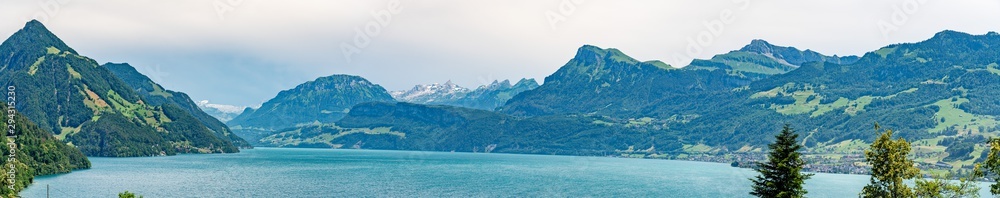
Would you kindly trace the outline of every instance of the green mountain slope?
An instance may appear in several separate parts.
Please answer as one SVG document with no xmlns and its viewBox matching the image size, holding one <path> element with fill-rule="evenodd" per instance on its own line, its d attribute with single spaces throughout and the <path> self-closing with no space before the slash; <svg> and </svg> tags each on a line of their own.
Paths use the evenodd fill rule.
<svg viewBox="0 0 1000 198">
<path fill-rule="evenodd" d="M 705 69 L 709 70 L 720 69 L 724 70 L 733 75 L 747 76 L 756 80 L 764 78 L 771 75 L 782 74 L 794 70 L 805 63 L 814 62 L 828 62 L 842 64 L 852 63 L 860 58 L 856 56 L 848 56 L 844 57 L 834 56 L 827 56 L 810 50 L 800 51 L 798 48 L 779 46 L 771 44 L 766 41 L 757 39 L 753 41 L 739 50 L 732 51 L 728 53 L 714 56 L 708 60 L 694 59 L 692 63 L 683 69 Z"/>
<path fill-rule="evenodd" d="M 684 132 L 684 144 L 706 144 L 722 151 L 733 151 L 749 147 L 760 148 L 771 139 L 766 136 L 785 123 L 790 123 L 800 131 L 804 143 L 812 153 L 847 153 L 875 137 L 870 128 L 874 122 L 896 130 L 900 136 L 914 142 L 919 162 L 930 164 L 942 162 L 956 168 L 981 160 L 980 155 L 985 146 L 974 140 L 999 136 L 997 120 L 1000 89 L 1000 74 L 995 68 L 1000 58 L 1000 37 L 995 33 L 975 35 L 951 31 L 944 31 L 923 42 L 891 45 L 866 54 L 855 62 L 844 64 L 825 62 L 806 63 L 796 70 L 757 81 L 745 87 L 727 92 L 693 93 L 686 97 L 705 98 L 701 103 L 685 103 L 683 98 L 666 98 L 654 103 L 644 110 L 646 116 L 661 118 L 677 116 L 698 116 L 688 122 L 666 125 L 671 129 Z"/>
<path fill-rule="evenodd" d="M 719 70 L 687 69 L 674 69 L 658 61 L 640 62 L 615 49 L 603 49 L 590 45 L 579 48 L 575 57 L 553 74 L 547 77 L 543 85 L 535 89 L 521 93 L 508 101 L 499 111 L 513 115 L 522 116 L 573 114 L 618 115 L 637 115 L 641 109 L 649 105 L 650 101 L 656 101 L 664 97 L 683 96 L 692 92 L 727 91 L 747 84 L 754 79 L 739 75 L 731 75 L 727 71 Z"/>
<path fill-rule="evenodd" d="M 347 116 L 334 124 L 317 126 L 310 126 L 288 129 L 262 139 L 267 145 L 287 147 L 352 148 L 474 152 L 492 152 L 583 155 L 599 155 L 613 153 L 616 149 L 627 150 L 630 146 L 634 146 L 633 153 L 651 153 L 658 151 L 682 149 L 675 136 L 667 133 L 641 130 L 632 130 L 619 126 L 608 126 L 612 121 L 599 117 L 569 116 L 543 116 L 524 118 L 510 116 L 495 112 L 458 107 L 401 103 L 364 103 L 354 107 Z"/>
<path fill-rule="evenodd" d="M 309 125 L 321 123 L 332 123 L 342 118 L 349 112 L 351 107 L 357 104 L 367 102 L 393 102 L 394 100 L 385 89 L 360 77 L 347 75 L 331 75 L 301 84 L 292 89 L 279 92 L 276 97 L 267 101 L 258 109 L 248 109 L 243 113 L 227 123 L 242 137 L 253 143 L 259 138 L 274 132 L 275 130 L 303 125 Z"/>
<path fill-rule="evenodd" d="M 90 168 L 91 164 L 81 151 L 57 139 L 44 129 L 36 125 L 21 114 L 8 114 L 8 106 L 4 102 L 0 106 L 3 110 L 0 114 L 4 121 L 0 123 L 0 128 L 8 129 L 8 121 L 13 117 L 16 138 L 5 137 L 0 139 L 4 149 L 0 149 L 0 153 L 4 156 L 0 160 L 6 173 L 12 165 L 16 167 L 15 184 L 15 189 L 10 189 L 5 185 L 0 190 L 0 194 L 7 196 L 15 194 L 32 183 L 35 176 L 70 172 L 72 170 Z M 9 161 L 10 150 L 7 145 L 12 140 L 16 144 L 15 161 Z M 6 182 L 8 174 L 3 174 L 0 178 Z"/>
<path fill-rule="evenodd" d="M 25 27 L 11 36 L 0 45 L 0 77 L 4 84 L 16 85 L 22 98 L 22 113 L 45 129 L 54 132 L 57 137 L 73 144 L 89 156 L 136 156 L 171 155 L 178 152 L 201 153 L 238 152 L 236 148 L 226 140 L 217 137 L 196 119 L 179 107 L 170 104 L 159 106 L 149 104 L 127 84 L 92 59 L 80 55 L 50 32 L 40 23 L 34 20 L 27 23 Z"/>
<path fill-rule="evenodd" d="M 361 105 L 336 124 L 339 130 L 349 131 L 359 128 L 389 127 L 384 130 L 406 133 L 404 141 L 424 142 L 410 139 L 410 134 L 443 131 L 431 134 L 468 135 L 453 141 L 475 141 L 482 138 L 467 131 L 500 128 L 493 133 L 502 134 L 506 131 L 526 131 L 521 126 L 508 128 L 495 124 L 554 117 L 592 119 L 576 123 L 575 127 L 604 126 L 613 132 L 596 133 L 586 137 L 600 139 L 610 136 L 620 138 L 650 138 L 644 132 L 660 135 L 653 144 L 638 140 L 611 143 L 600 141 L 591 143 L 606 145 L 604 152 L 622 152 L 650 146 L 659 154 L 711 152 L 745 152 L 759 150 L 771 140 L 773 131 L 788 123 L 798 130 L 809 153 L 828 153 L 838 156 L 852 155 L 874 136 L 870 129 L 875 122 L 898 131 L 900 136 L 914 142 L 920 163 L 958 168 L 979 160 L 985 147 L 980 140 L 990 137 L 1000 137 L 1000 70 L 1000 34 L 973 35 L 951 31 L 944 31 L 923 42 L 891 45 L 866 54 L 862 57 L 827 57 L 795 50 L 773 49 L 769 52 L 758 49 L 746 49 L 759 55 L 766 54 L 788 63 L 801 63 L 795 70 L 754 77 L 740 71 L 716 69 L 674 69 L 632 59 L 616 50 L 584 45 L 572 60 L 549 77 L 541 87 L 515 96 L 499 112 L 513 116 L 513 120 L 493 119 L 487 123 L 462 122 L 468 117 L 505 116 L 476 111 L 468 111 L 429 106 L 409 107 L 404 109 L 421 109 L 419 114 L 395 113 L 363 113 Z M 285 132 L 317 135 L 270 137 L 279 146 L 314 137 L 325 137 L 310 142 L 329 142 L 321 129 L 292 129 Z M 571 140 L 542 136 L 538 144 L 559 143 L 564 147 L 543 149 L 554 153 L 577 147 L 582 154 L 596 146 L 563 142 Z M 573 124 L 542 121 L 530 126 L 556 131 Z M 330 144 L 345 144 L 363 140 L 334 136 L 341 141 Z M 495 149 L 502 150 L 524 145 L 499 144 Z M 457 111 L 466 112 L 455 118 L 446 120 Z M 435 148 L 396 145 L 407 149 Z M 351 133 L 360 136 L 372 136 L 372 133 Z M 450 140 L 436 143 L 451 145 Z"/>
<path fill-rule="evenodd" d="M 251 147 L 251 145 L 231 131 L 225 124 L 201 110 L 195 102 L 185 93 L 168 90 L 153 81 L 146 76 L 136 71 L 134 67 L 126 63 L 116 64 L 118 63 L 107 63 L 101 66 L 108 68 L 116 76 L 121 79 L 143 97 L 144 101 L 151 105 L 158 106 L 169 104 L 179 107 L 199 121 L 215 134 L 215 136 L 221 137 L 237 147 Z"/>
<path fill-rule="evenodd" d="M 691 124 L 705 127 L 693 127 L 696 131 L 709 133 L 713 131 L 728 132 L 738 135 L 758 133 L 766 131 L 753 126 L 745 126 L 739 130 L 727 129 L 704 125 L 711 122 L 718 126 L 734 126 L 737 122 L 751 120 L 768 120 L 772 122 L 785 122 L 802 124 L 801 128 L 817 131 L 806 140 L 821 145 L 856 139 L 867 140 L 873 137 L 868 126 L 875 121 L 899 130 L 901 136 L 914 140 L 983 135 L 990 137 L 995 135 L 995 117 L 1000 113 L 997 82 L 1000 82 L 1000 75 L 992 69 L 1000 59 L 1000 38 L 994 33 L 983 35 L 972 35 L 951 31 L 944 31 L 925 41 L 914 43 L 891 45 L 869 53 L 853 64 L 816 63 L 807 65 L 797 70 L 753 83 L 746 90 L 730 94 L 729 101 L 740 101 L 722 107 L 741 113 L 725 112 L 720 115 L 711 114 Z M 928 147 L 942 148 L 948 145 L 933 145 L 938 140 L 929 140 Z M 660 108 L 659 112 L 668 112 L 668 108 Z M 718 142 L 732 145 L 736 142 Z M 717 124 L 730 121 L 734 123 Z"/>
</svg>

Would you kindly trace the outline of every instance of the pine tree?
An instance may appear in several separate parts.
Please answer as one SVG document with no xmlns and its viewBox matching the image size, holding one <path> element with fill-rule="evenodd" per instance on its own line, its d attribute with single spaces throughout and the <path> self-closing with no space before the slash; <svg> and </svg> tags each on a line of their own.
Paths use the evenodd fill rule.
<svg viewBox="0 0 1000 198">
<path fill-rule="evenodd" d="M 916 196 L 913 190 L 903 182 L 905 180 L 915 178 L 919 173 L 919 169 L 914 166 L 914 161 L 906 156 L 910 151 L 910 144 L 902 138 L 892 140 L 893 130 L 886 130 L 871 144 L 869 149 L 865 151 L 865 158 L 871 167 L 871 174 L 870 183 L 863 188 L 860 197 L 884 197 L 907 198 Z M 876 123 L 875 127 L 876 131 L 880 130 L 880 126 Z"/>
<path fill-rule="evenodd" d="M 753 191 L 749 194 L 759 197 L 789 197 L 803 197 L 807 192 L 803 187 L 804 182 L 812 176 L 812 174 L 805 174 L 801 172 L 805 164 L 798 150 L 803 147 L 796 142 L 798 135 L 786 124 L 780 134 L 776 135 L 776 139 L 774 143 L 768 145 L 770 151 L 768 160 L 765 162 L 757 162 L 758 168 L 754 169 L 761 174 L 750 180 L 753 182 Z"/>
</svg>

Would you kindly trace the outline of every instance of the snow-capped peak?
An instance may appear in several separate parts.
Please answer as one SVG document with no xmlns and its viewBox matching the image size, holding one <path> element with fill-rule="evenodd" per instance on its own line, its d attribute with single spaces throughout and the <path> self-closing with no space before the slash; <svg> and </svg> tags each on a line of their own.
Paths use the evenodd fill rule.
<svg viewBox="0 0 1000 198">
<path fill-rule="evenodd" d="M 454 98 L 459 97 L 471 91 L 470 90 L 453 83 L 450 80 L 442 84 L 435 83 L 426 85 L 416 85 L 411 90 L 405 91 L 395 91 L 389 92 L 393 97 L 400 101 L 411 102 L 426 102 L 443 99 L 444 98 Z"/>
<path fill-rule="evenodd" d="M 212 104 L 207 100 L 202 100 L 197 102 L 196 102 L 199 107 L 203 109 L 206 108 L 211 108 L 226 113 L 237 113 L 235 114 L 241 113 L 244 109 L 246 107 L 240 106 L 229 105 L 221 104 Z"/>
</svg>

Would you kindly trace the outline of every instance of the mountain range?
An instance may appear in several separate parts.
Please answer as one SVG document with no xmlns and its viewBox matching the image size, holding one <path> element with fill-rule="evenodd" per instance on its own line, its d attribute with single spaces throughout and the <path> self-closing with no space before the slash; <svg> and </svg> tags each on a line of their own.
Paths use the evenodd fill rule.
<svg viewBox="0 0 1000 198">
<path fill-rule="evenodd" d="M 232 132 L 224 123 L 203 111 L 187 94 L 166 89 L 139 72 L 133 67 L 127 63 L 107 63 L 101 66 L 108 68 L 116 77 L 121 79 L 143 97 L 146 102 L 151 105 L 160 106 L 168 104 L 179 107 L 192 116 L 218 137 L 224 138 L 227 141 L 220 144 L 228 144 L 230 141 L 234 146 L 241 147 L 251 147 L 250 144 Z M 191 128 L 201 128 L 195 126 Z"/>
<path fill-rule="evenodd" d="M 102 66 L 92 59 L 81 55 L 53 34 L 38 21 L 32 20 L 0 45 L 0 77 L 5 85 L 16 86 L 20 98 L 19 109 L 26 117 L 57 138 L 68 143 L 89 156 L 111 156 L 115 157 L 169 155 L 180 153 L 227 153 L 238 152 L 237 145 L 248 146 L 241 139 L 229 132 L 225 125 L 199 111 L 183 93 L 166 90 L 134 71 L 124 71 L 120 65 Z"/>
<path fill-rule="evenodd" d="M 982 159 L 983 139 L 1000 135 L 1000 67 L 1000 35 L 994 32 L 978 35 L 944 30 L 921 42 L 889 45 L 858 56 L 828 56 L 814 51 L 774 45 L 764 40 L 754 40 L 743 48 L 677 68 L 658 61 L 639 61 L 616 49 L 583 45 L 569 61 L 539 84 L 532 79 L 522 79 L 516 84 L 500 80 L 473 90 L 450 83 L 415 86 L 412 90 L 391 92 L 359 76 L 335 75 L 319 78 L 283 91 L 257 108 L 248 108 L 224 125 L 183 93 L 167 90 L 126 64 L 99 64 L 79 54 L 34 20 L 0 45 L 0 71 L 4 85 L 17 85 L 23 98 L 45 98 L 49 100 L 24 100 L 20 107 L 25 117 L 88 156 L 134 156 L 167 155 L 179 152 L 198 153 L 235 152 L 252 144 L 285 147 L 347 148 L 592 155 L 624 155 L 634 157 L 677 158 L 696 153 L 760 152 L 771 140 L 773 131 L 788 123 L 797 130 L 808 153 L 852 154 L 874 138 L 871 128 L 876 122 L 915 144 L 918 162 L 961 167 Z"/>
<path fill-rule="evenodd" d="M 444 105 L 483 110 L 493 110 L 515 95 L 540 86 L 532 79 L 523 79 L 513 85 L 507 80 L 494 82 L 490 84 L 481 86 L 473 90 L 459 86 L 449 81 L 443 84 L 416 85 L 412 90 L 388 92 L 379 85 L 372 83 L 361 77 L 346 75 L 332 75 L 302 84 L 294 88 L 280 92 L 276 97 L 267 101 L 259 109 L 246 108 L 243 113 L 227 123 L 241 136 L 245 138 L 252 144 L 260 146 L 290 146 L 285 143 L 276 143 L 273 137 L 287 134 L 278 134 L 286 131 L 312 127 L 316 128 L 331 127 L 339 129 L 334 123 L 350 113 L 351 108 L 359 104 L 373 102 L 394 103 L 398 101 L 435 105 Z M 309 137 L 313 134 L 295 134 L 296 138 L 329 138 L 327 137 Z M 296 141 L 293 146 L 299 146 Z"/>
<path fill-rule="evenodd" d="M 1000 96 L 1000 36 L 993 32 L 981 36 L 953 31 L 941 31 L 925 41 L 890 45 L 858 56 L 827 56 L 813 51 L 773 45 L 763 40 L 755 40 L 743 48 L 705 60 L 696 60 L 683 68 L 675 68 L 658 61 L 638 61 L 615 49 L 605 49 L 588 45 L 581 47 L 573 58 L 546 79 L 540 87 L 518 94 L 494 111 L 483 111 L 449 105 L 435 105 L 385 102 L 363 103 L 353 107 L 345 117 L 333 123 L 285 129 L 260 140 L 272 145 L 288 146 L 456 151 L 490 151 L 523 153 L 592 154 L 624 154 L 651 157 L 680 157 L 690 153 L 755 152 L 763 150 L 775 131 L 785 124 L 791 124 L 798 132 L 808 152 L 850 154 L 875 137 L 872 128 L 877 121 L 884 127 L 896 129 L 901 137 L 915 143 L 919 162 L 930 164 L 941 163 L 960 168 L 981 159 L 985 146 L 976 140 L 999 135 Z M 397 93 L 397 98 L 407 98 L 404 94 Z"/>
<path fill-rule="evenodd" d="M 663 98 L 676 97 L 691 99 L 689 95 L 696 93 L 727 91 L 773 75 L 786 73 L 799 67 L 806 62 L 826 61 L 849 62 L 857 58 L 852 56 L 844 58 L 827 56 L 809 50 L 800 51 L 792 47 L 776 46 L 762 40 L 755 40 L 741 49 L 716 56 L 708 60 L 694 59 L 691 64 L 678 70 L 660 61 L 638 61 L 615 49 L 604 49 L 588 45 L 580 48 L 574 58 L 554 73 L 545 79 L 545 85 L 512 98 L 500 111 L 513 115 L 531 116 L 535 115 L 595 113 L 609 115 L 635 115 L 650 104 Z"/>
<path fill-rule="evenodd" d="M 394 100 L 385 89 L 358 76 L 342 75 L 332 75 L 316 79 L 299 85 L 294 88 L 279 92 L 277 96 L 264 103 L 258 109 L 246 108 L 244 112 L 226 123 L 251 142 L 255 142 L 262 136 L 271 134 L 275 130 L 305 125 L 311 125 L 325 123 L 331 123 L 344 117 L 354 105 L 366 102 L 393 102 Z"/>
<path fill-rule="evenodd" d="M 405 91 L 393 91 L 389 93 L 398 101 L 419 104 L 446 105 L 485 110 L 493 110 L 503 105 L 508 100 L 514 96 L 522 92 L 536 88 L 540 85 L 533 79 L 522 79 L 512 86 L 509 80 L 499 81 L 494 81 L 487 85 L 483 85 L 473 90 L 459 86 L 449 81 L 443 84 L 416 85 L 413 89 Z"/>
<path fill-rule="evenodd" d="M 231 120 L 237 116 L 244 111 L 246 107 L 230 105 L 218 104 L 213 104 L 206 100 L 196 101 L 196 104 L 202 111 L 211 116 L 217 119 L 222 122 L 227 122 Z"/>
<path fill-rule="evenodd" d="M 556 153 L 567 154 L 595 154 L 613 152 L 616 148 L 610 144 L 652 147 L 652 143 L 644 140 L 656 139 L 664 145 L 656 145 L 663 150 L 681 149 L 684 145 L 667 140 L 678 139 L 678 134 L 664 133 L 644 133 L 655 129 L 639 127 L 654 121 L 652 117 L 630 118 L 617 115 L 636 114 L 652 102 L 667 96 L 681 97 L 693 92 L 728 91 L 754 81 L 793 70 L 805 61 L 824 61 L 847 62 L 857 60 L 854 56 L 844 58 L 827 56 L 811 51 L 799 51 L 795 48 L 776 46 L 761 40 L 756 40 L 743 49 L 716 56 L 710 60 L 696 60 L 694 64 L 683 69 L 677 69 L 658 61 L 639 62 L 616 49 L 602 49 L 595 46 L 582 46 L 572 60 L 548 78 L 540 88 L 533 79 L 524 79 L 512 86 L 507 82 L 495 82 L 472 91 L 449 82 L 442 84 L 419 85 L 408 91 L 396 91 L 391 93 L 400 103 L 362 104 L 349 111 L 348 116 L 338 122 L 296 127 L 279 130 L 261 138 L 260 145 L 299 147 L 359 147 L 383 149 L 407 149 L 451 151 L 473 151 L 493 145 L 500 152 Z M 509 102 L 503 103 L 489 100 L 498 106 L 479 108 L 457 103 L 464 100 L 480 101 L 484 98 L 499 98 L 494 95 L 483 97 L 478 95 L 512 88 Z M 556 137 L 537 137 L 535 134 L 559 133 L 564 139 L 551 139 Z M 674 116 L 670 121 L 681 122 L 692 117 Z M 474 111 L 455 107 L 489 110 L 496 109 L 500 112 Z M 438 139 L 444 137 L 455 138 L 458 142 Z M 475 137 L 465 137 L 467 133 L 481 134 Z M 497 134 L 520 134 L 515 136 L 506 136 Z M 522 141 L 541 145 L 522 144 Z M 552 142 L 580 142 L 556 144 Z M 605 143 L 591 146 L 595 142 Z M 536 138 L 529 141 L 525 137 Z"/>
</svg>

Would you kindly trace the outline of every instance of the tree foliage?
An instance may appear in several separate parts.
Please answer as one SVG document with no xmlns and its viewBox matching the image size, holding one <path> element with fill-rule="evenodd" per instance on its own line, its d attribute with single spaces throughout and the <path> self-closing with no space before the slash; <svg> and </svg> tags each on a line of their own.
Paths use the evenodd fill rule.
<svg viewBox="0 0 1000 198">
<path fill-rule="evenodd" d="M 803 147 L 796 140 L 798 136 L 788 125 L 785 125 L 781 132 L 775 136 L 775 142 L 768 145 L 770 150 L 767 162 L 759 162 L 758 166 L 755 170 L 761 174 L 752 179 L 753 191 L 749 194 L 759 197 L 767 198 L 774 197 L 803 197 L 807 192 L 803 187 L 805 181 L 813 175 L 802 173 L 803 166 L 807 163 L 801 157 L 801 153 L 797 152 Z"/>
<path fill-rule="evenodd" d="M 144 197 L 140 195 L 136 195 L 135 193 L 127 191 L 125 191 L 118 194 L 118 196 L 120 198 L 142 198 Z"/>
<path fill-rule="evenodd" d="M 988 142 L 990 149 L 987 155 L 986 160 L 982 162 L 977 166 L 977 171 L 974 173 L 979 176 L 988 177 L 994 181 L 1000 181 L 1000 138 L 991 138 Z M 996 195 L 1000 195 L 1000 183 L 995 183 L 990 185 L 990 190 L 991 194 Z"/>
<path fill-rule="evenodd" d="M 13 116 L 17 137 L 11 138 L 4 135 L 0 137 L 0 162 L 3 166 L 0 177 L 0 195 L 15 195 L 30 184 L 35 176 L 70 172 L 70 170 L 91 168 L 90 162 L 81 151 L 53 137 L 51 133 L 38 126 L 19 113 L 12 115 L 8 114 L 6 104 L 0 103 L 0 108 L 5 110 L 0 112 L 0 116 L 6 121 L 0 123 L 0 128 L 8 129 L 8 116 Z M 8 188 L 8 173 L 13 165 L 14 169 L 14 189 Z M 11 161 L 6 157 L 12 153 L 7 144 L 12 141 L 16 144 L 15 155 L 15 160 Z"/>
<path fill-rule="evenodd" d="M 967 198 L 978 197 L 978 193 L 980 189 L 975 181 L 977 180 L 977 176 L 972 175 L 970 178 L 962 178 L 956 183 L 942 178 L 926 179 L 919 179 L 915 180 L 916 185 L 914 189 L 914 193 L 917 197 L 928 198 L 947 198 L 962 197 Z"/>
<path fill-rule="evenodd" d="M 911 188 L 903 182 L 918 177 L 920 171 L 915 165 L 914 161 L 907 156 L 911 150 L 910 144 L 901 138 L 892 140 L 893 130 L 884 130 L 865 152 L 866 161 L 871 165 L 871 183 L 862 188 L 861 197 L 924 197 L 933 198 L 956 197 L 978 197 L 979 188 L 975 181 L 982 177 L 979 165 L 975 167 L 972 174 L 965 178 L 961 178 L 957 183 L 945 179 L 951 177 L 940 177 L 932 179 L 925 179 L 921 178 L 915 179 L 915 186 Z M 881 128 L 876 124 L 876 132 Z"/>
<path fill-rule="evenodd" d="M 865 152 L 865 158 L 867 162 L 871 167 L 871 176 L 870 183 L 864 187 L 860 195 L 862 197 L 914 197 L 916 196 L 909 186 L 904 183 L 904 180 L 911 179 L 919 175 L 919 170 L 914 164 L 913 160 L 907 157 L 910 151 L 910 144 L 905 140 L 901 138 L 892 140 L 893 130 L 884 130 L 879 136 L 870 146 Z M 877 123 L 874 129 L 877 131 L 881 129 Z"/>
</svg>

